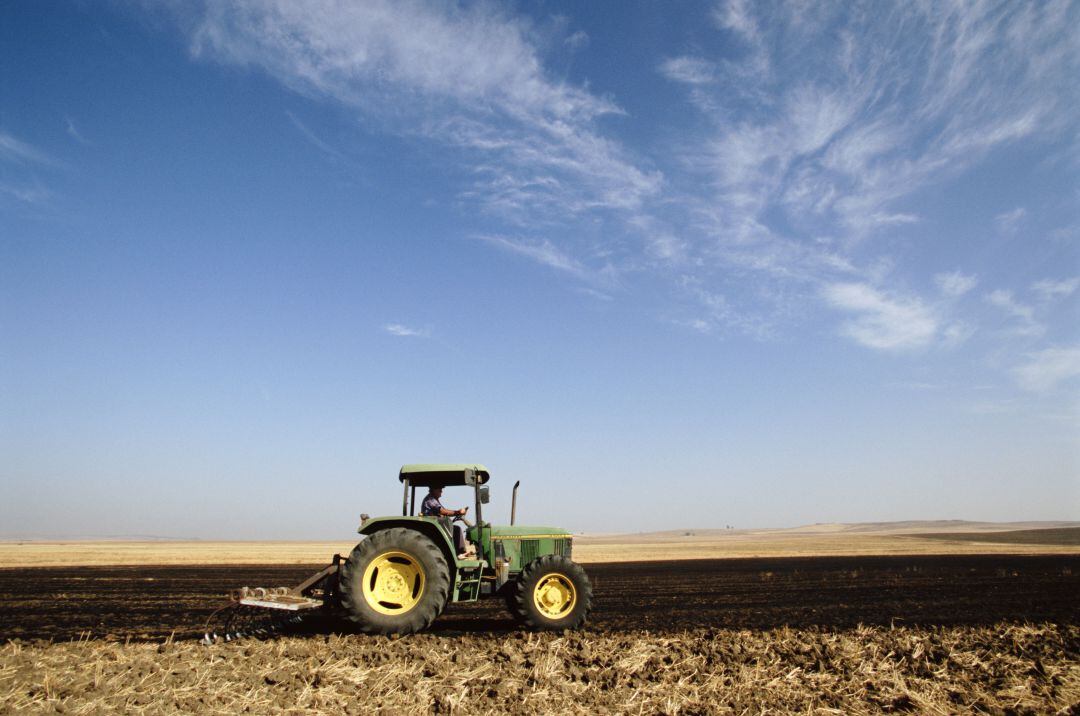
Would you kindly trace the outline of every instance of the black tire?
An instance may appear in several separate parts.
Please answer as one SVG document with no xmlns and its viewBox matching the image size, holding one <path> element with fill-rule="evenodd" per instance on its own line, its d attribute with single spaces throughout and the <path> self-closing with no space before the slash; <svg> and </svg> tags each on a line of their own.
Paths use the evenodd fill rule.
<svg viewBox="0 0 1080 716">
<path fill-rule="evenodd" d="M 507 610 L 514 619 L 519 622 L 524 622 L 524 614 L 519 610 L 517 599 L 517 591 L 519 584 L 519 579 L 510 579 L 501 590 L 501 595 L 504 600 Z"/>
<path fill-rule="evenodd" d="M 583 568 L 565 556 L 549 555 L 535 559 L 524 568 L 516 583 L 510 608 L 512 614 L 530 628 L 542 630 L 559 630 L 576 629 L 584 623 L 591 608 L 592 591 L 590 582 Z M 571 595 L 566 601 L 558 600 L 554 603 L 545 603 L 543 597 L 550 589 L 564 597 Z"/>
<path fill-rule="evenodd" d="M 390 528 L 375 533 L 355 547 L 347 560 L 341 565 L 339 579 L 340 602 L 346 618 L 366 633 L 391 634 L 409 634 L 426 629 L 445 608 L 450 590 L 450 575 L 446 560 L 439 547 L 423 534 L 409 528 Z M 369 584 L 364 584 L 365 574 Z"/>
</svg>

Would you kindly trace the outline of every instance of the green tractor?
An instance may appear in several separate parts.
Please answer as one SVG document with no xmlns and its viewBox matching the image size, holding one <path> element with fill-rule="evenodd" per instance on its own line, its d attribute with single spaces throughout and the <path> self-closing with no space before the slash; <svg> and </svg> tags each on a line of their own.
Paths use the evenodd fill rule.
<svg viewBox="0 0 1080 716">
<path fill-rule="evenodd" d="M 402 515 L 372 518 L 362 514 L 358 532 L 365 536 L 346 558 L 336 554 L 332 564 L 293 588 L 243 588 L 230 593 L 231 604 L 234 608 L 285 610 L 283 616 L 320 608 L 336 610 L 365 633 L 408 634 L 428 628 L 450 603 L 473 602 L 483 598 L 502 598 L 517 621 L 537 630 L 566 630 L 582 626 L 591 607 L 592 588 L 584 569 L 571 560 L 572 536 L 565 529 L 514 525 L 518 483 L 514 483 L 510 526 L 494 526 L 483 520 L 482 507 L 489 502 L 489 471 L 480 464 L 417 464 L 403 466 L 398 477 L 404 488 Z M 452 518 L 417 516 L 417 488 L 449 487 L 464 486 L 473 488 L 475 523 L 457 516 L 465 525 L 465 538 L 475 546 L 475 554 L 460 555 L 455 548 Z M 218 634 L 209 632 L 203 641 L 216 642 Z M 226 640 L 238 634 L 225 628 Z"/>
</svg>

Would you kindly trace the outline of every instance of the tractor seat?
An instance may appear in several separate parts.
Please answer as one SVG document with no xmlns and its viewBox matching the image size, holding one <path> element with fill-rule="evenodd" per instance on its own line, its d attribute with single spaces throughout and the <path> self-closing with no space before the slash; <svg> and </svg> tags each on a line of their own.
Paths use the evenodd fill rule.
<svg viewBox="0 0 1080 716">
<path fill-rule="evenodd" d="M 438 524 L 450 538 L 453 536 L 453 529 L 452 518 L 447 516 L 422 516 L 422 519 Z"/>
</svg>

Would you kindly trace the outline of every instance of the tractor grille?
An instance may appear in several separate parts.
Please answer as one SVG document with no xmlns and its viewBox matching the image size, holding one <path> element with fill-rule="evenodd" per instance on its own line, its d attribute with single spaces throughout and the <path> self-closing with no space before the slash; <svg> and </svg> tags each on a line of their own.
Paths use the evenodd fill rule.
<svg viewBox="0 0 1080 716">
<path fill-rule="evenodd" d="M 522 566 L 527 565 L 534 560 L 540 555 L 540 548 L 541 540 L 537 539 L 519 539 L 520 551 L 520 563 Z M 551 554 L 571 558 L 572 544 L 572 539 L 568 537 L 566 538 L 556 538 L 551 540 Z M 497 541 L 496 544 L 501 546 L 501 542 Z"/>
</svg>

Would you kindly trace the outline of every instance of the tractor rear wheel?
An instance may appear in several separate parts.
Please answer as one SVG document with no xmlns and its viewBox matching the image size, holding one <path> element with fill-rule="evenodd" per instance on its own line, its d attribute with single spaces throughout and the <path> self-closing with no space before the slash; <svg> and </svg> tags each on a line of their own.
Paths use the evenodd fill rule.
<svg viewBox="0 0 1080 716">
<path fill-rule="evenodd" d="M 563 630 L 577 628 L 584 623 L 591 608 L 592 591 L 588 577 L 582 568 L 565 556 L 549 555 L 538 558 L 525 567 L 518 579 L 511 597 L 511 613 L 530 628 L 548 630 Z"/>
<path fill-rule="evenodd" d="M 367 633 L 391 634 L 410 634 L 427 628 L 446 606 L 450 589 L 450 577 L 446 559 L 438 546 L 429 538 L 415 530 L 404 528 L 391 528 L 377 532 L 358 544 L 340 568 L 339 583 L 340 600 L 347 619 Z"/>
</svg>

